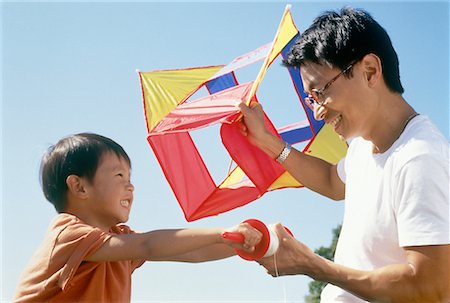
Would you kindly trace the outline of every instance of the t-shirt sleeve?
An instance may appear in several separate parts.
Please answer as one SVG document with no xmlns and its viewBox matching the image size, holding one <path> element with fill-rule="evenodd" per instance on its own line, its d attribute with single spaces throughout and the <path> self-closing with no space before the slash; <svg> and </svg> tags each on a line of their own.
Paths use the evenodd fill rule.
<svg viewBox="0 0 450 303">
<path fill-rule="evenodd" d="M 342 182 L 345 183 L 346 181 L 345 163 L 345 158 L 344 156 L 337 164 L 337 173 Z"/>
<path fill-rule="evenodd" d="M 399 244 L 403 247 L 408 246 L 433 245 L 446 244 L 450 244 L 449 211 L 449 168 L 448 159 L 435 154 L 424 154 L 413 158 L 404 165 L 396 179 L 398 188 L 395 209 L 398 227 Z"/>
<path fill-rule="evenodd" d="M 63 290 L 68 286 L 68 283 L 74 275 L 80 265 L 86 257 L 101 247 L 111 236 L 102 230 L 83 223 L 77 220 L 74 220 L 59 232 L 52 252 L 52 256 L 50 259 L 56 264 L 61 263 L 61 259 L 66 259 L 58 283 Z"/>
</svg>

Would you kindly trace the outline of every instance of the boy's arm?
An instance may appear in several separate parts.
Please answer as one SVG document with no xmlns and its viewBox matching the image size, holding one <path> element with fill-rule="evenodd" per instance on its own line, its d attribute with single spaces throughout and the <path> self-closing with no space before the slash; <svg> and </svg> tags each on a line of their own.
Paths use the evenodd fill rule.
<svg viewBox="0 0 450 303">
<path fill-rule="evenodd" d="M 114 235 L 96 251 L 90 255 L 86 257 L 85 261 L 101 262 L 106 261 L 133 260 L 141 259 L 150 260 L 168 261 L 172 260 L 192 262 L 204 261 L 227 257 L 232 255 L 229 249 L 225 250 L 221 255 L 217 250 L 225 245 L 214 245 L 209 252 L 205 248 L 214 244 L 227 244 L 231 247 L 252 251 L 261 238 L 261 233 L 246 223 L 242 223 L 235 227 L 226 231 L 239 232 L 245 236 L 245 242 L 241 244 L 233 242 L 223 239 L 221 235 L 226 230 L 221 228 L 211 229 L 186 229 L 158 230 L 145 233 L 141 233 Z M 182 256 L 187 259 L 182 260 Z"/>
<path fill-rule="evenodd" d="M 167 258 L 157 259 L 155 258 L 151 261 L 169 261 L 188 262 L 195 263 L 209 261 L 217 260 L 227 258 L 236 255 L 236 251 L 228 245 L 224 244 L 213 244 L 184 254 L 174 256 Z"/>
</svg>

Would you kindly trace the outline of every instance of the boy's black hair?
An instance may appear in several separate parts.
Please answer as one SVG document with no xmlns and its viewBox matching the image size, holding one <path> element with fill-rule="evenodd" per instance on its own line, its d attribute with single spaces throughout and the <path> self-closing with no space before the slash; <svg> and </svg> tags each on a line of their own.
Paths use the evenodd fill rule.
<svg viewBox="0 0 450 303">
<path fill-rule="evenodd" d="M 114 141 L 101 135 L 89 133 L 80 133 L 62 139 L 48 149 L 41 162 L 40 177 L 41 175 L 41 185 L 45 196 L 48 201 L 53 204 L 58 213 L 63 212 L 66 206 L 66 193 L 68 188 L 66 182 L 67 177 L 71 175 L 75 175 L 86 178 L 90 181 L 92 181 L 100 162 L 101 157 L 107 152 L 111 152 L 127 161 L 131 168 L 131 162 L 129 157 L 122 147 Z"/>
<path fill-rule="evenodd" d="M 381 61 L 384 80 L 389 89 L 394 92 L 403 93 L 404 90 L 400 81 L 398 57 L 393 47 L 390 39 L 385 29 L 378 24 L 366 11 L 347 7 L 340 10 L 340 14 L 336 12 L 330 11 L 326 12 L 315 19 L 313 23 L 299 38 L 294 44 L 287 57 L 283 62 L 285 66 L 298 68 L 309 61 L 318 64 L 327 64 L 337 67 L 342 70 L 352 63 L 360 60 L 366 55 L 371 53 L 377 55 Z"/>
</svg>

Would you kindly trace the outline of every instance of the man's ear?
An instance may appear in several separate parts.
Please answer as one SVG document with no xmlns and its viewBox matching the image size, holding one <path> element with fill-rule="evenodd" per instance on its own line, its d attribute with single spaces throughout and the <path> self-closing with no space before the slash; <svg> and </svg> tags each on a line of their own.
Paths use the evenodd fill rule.
<svg viewBox="0 0 450 303">
<path fill-rule="evenodd" d="M 66 182 L 69 192 L 74 196 L 81 199 L 86 199 L 87 197 L 87 192 L 84 185 L 85 181 L 84 179 L 76 175 L 70 175 L 66 178 Z"/>
<path fill-rule="evenodd" d="M 368 54 L 361 59 L 362 65 L 369 87 L 373 88 L 376 85 L 383 79 L 382 74 L 383 71 L 380 58 L 377 55 L 373 54 Z"/>
</svg>

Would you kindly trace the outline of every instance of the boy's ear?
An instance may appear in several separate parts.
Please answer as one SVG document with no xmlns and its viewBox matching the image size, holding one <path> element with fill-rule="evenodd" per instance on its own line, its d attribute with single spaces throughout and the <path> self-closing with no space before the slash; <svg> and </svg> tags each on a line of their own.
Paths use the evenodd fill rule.
<svg viewBox="0 0 450 303">
<path fill-rule="evenodd" d="M 83 199 L 87 198 L 87 192 L 84 185 L 84 179 L 76 175 L 69 175 L 66 179 L 66 183 L 68 187 L 69 192 L 73 195 L 78 198 Z"/>
</svg>

